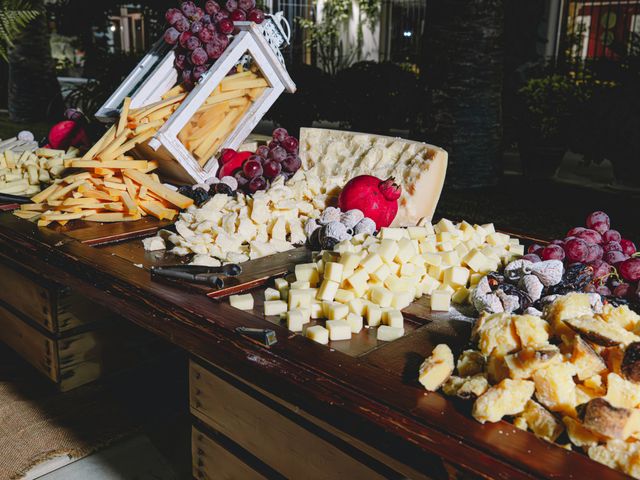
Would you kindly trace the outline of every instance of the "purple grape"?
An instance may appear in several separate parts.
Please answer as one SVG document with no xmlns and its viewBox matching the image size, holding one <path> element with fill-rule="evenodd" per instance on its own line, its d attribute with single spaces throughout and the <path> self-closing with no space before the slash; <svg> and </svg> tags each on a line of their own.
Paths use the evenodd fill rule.
<svg viewBox="0 0 640 480">
<path fill-rule="evenodd" d="M 234 11 L 238 8 L 238 1 L 236 0 L 227 0 L 225 3 L 226 8 L 229 13 L 233 12 Z"/>
<path fill-rule="evenodd" d="M 606 262 L 602 260 L 597 260 L 589 265 L 593 268 L 593 274 L 594 280 L 601 282 L 605 281 L 611 272 L 611 265 Z"/>
<path fill-rule="evenodd" d="M 575 236 L 582 231 L 587 230 L 583 227 L 575 227 L 573 228 L 567 232 L 566 237 L 573 237 Z"/>
<path fill-rule="evenodd" d="M 193 51 L 191 55 L 191 60 L 193 64 L 197 66 L 201 66 L 205 64 L 206 63 L 208 59 L 208 54 L 203 48 L 199 47 L 194 50 Z"/>
<path fill-rule="evenodd" d="M 194 51 L 202 46 L 202 44 L 199 39 L 195 36 L 191 36 L 185 43 L 185 47 L 189 50 Z"/>
<path fill-rule="evenodd" d="M 267 182 L 265 178 L 261 176 L 259 176 L 254 178 L 250 181 L 248 185 L 248 189 L 250 193 L 254 193 L 259 190 L 265 190 L 267 187 Z"/>
<path fill-rule="evenodd" d="M 624 253 L 630 256 L 636 253 L 637 249 L 635 245 L 631 240 L 625 239 L 621 239 L 620 242 L 621 248 Z"/>
<path fill-rule="evenodd" d="M 273 131 L 272 136 L 273 140 L 277 141 L 280 145 L 289 135 L 286 129 L 282 128 L 278 128 Z"/>
<path fill-rule="evenodd" d="M 255 154 L 265 159 L 268 157 L 269 153 L 269 149 L 266 145 L 262 145 L 257 148 Z"/>
<path fill-rule="evenodd" d="M 205 50 L 210 60 L 215 60 L 219 58 L 222 54 L 224 51 L 224 49 L 220 44 L 214 42 L 208 43 L 206 43 Z"/>
<path fill-rule="evenodd" d="M 282 147 L 289 153 L 297 153 L 298 151 L 298 141 L 295 137 L 289 136 L 288 135 L 281 143 Z"/>
<path fill-rule="evenodd" d="M 225 18 L 229 18 L 229 12 L 228 12 L 225 10 L 221 10 L 217 12 L 212 16 L 215 18 L 216 23 Z"/>
<path fill-rule="evenodd" d="M 227 35 L 221 33 L 217 33 L 215 41 L 220 45 L 223 51 L 226 49 L 229 43 L 229 39 Z"/>
<path fill-rule="evenodd" d="M 184 69 L 182 73 L 182 78 L 183 82 L 190 83 L 192 83 L 192 70 L 190 69 Z"/>
<path fill-rule="evenodd" d="M 213 39 L 215 35 L 209 28 L 204 28 L 198 33 L 198 37 L 203 44 L 205 44 L 210 43 Z"/>
<path fill-rule="evenodd" d="M 549 245 L 544 248 L 538 254 L 542 260 L 558 260 L 562 261 L 565 257 L 565 252 L 561 246 L 557 245 Z"/>
<path fill-rule="evenodd" d="M 247 18 L 248 20 L 257 24 L 261 24 L 264 20 L 265 16 L 264 12 L 260 9 L 254 8 L 248 12 Z"/>
<path fill-rule="evenodd" d="M 246 178 L 251 179 L 262 176 L 263 174 L 263 168 L 259 156 L 253 155 L 244 162 L 242 170 Z"/>
<path fill-rule="evenodd" d="M 205 63 L 206 64 L 196 66 L 193 70 L 192 77 L 193 81 L 196 82 L 201 78 L 204 73 L 208 70 L 209 66 Z M 204 55 L 205 55 L 206 58 L 206 52 Z"/>
<path fill-rule="evenodd" d="M 295 173 L 300 169 L 301 165 L 301 159 L 296 155 L 288 155 L 282 163 L 283 170 L 288 173 Z"/>
<path fill-rule="evenodd" d="M 241 188 L 247 185 L 248 185 L 249 181 L 244 175 L 242 171 L 243 170 L 239 170 L 232 176 L 237 180 L 239 188 Z"/>
<path fill-rule="evenodd" d="M 174 45 L 177 43 L 180 36 L 181 35 L 179 31 L 173 27 L 170 27 L 170 28 L 166 30 L 163 37 L 165 42 L 170 45 Z"/>
<path fill-rule="evenodd" d="M 203 9 L 199 7 L 196 8 L 196 13 L 193 15 L 192 20 L 197 21 L 203 20 L 202 19 L 205 13 Z"/>
<path fill-rule="evenodd" d="M 282 162 L 287 158 L 287 154 L 286 150 L 282 147 L 278 146 L 271 150 L 270 150 L 268 158 L 269 158 L 278 162 Z"/>
<path fill-rule="evenodd" d="M 538 254 L 539 256 L 539 251 L 540 251 L 544 248 L 543 246 L 536 243 L 534 243 L 528 247 L 527 252 L 527 253 L 532 254 Z"/>
<path fill-rule="evenodd" d="M 616 230 L 611 229 L 602 234 L 603 243 L 607 243 L 612 241 L 619 242 L 620 242 L 621 238 L 622 238 L 620 233 Z"/>
<path fill-rule="evenodd" d="M 194 2 L 192 1 L 186 1 L 181 4 L 181 8 L 182 12 L 186 17 L 190 18 L 196 15 L 197 13 L 197 8 Z"/>
<path fill-rule="evenodd" d="M 592 213 L 587 217 L 586 222 L 586 226 L 591 229 L 595 230 L 602 234 L 607 231 L 610 227 L 610 220 L 609 216 L 605 213 L 601 211 L 597 211 Z"/>
<path fill-rule="evenodd" d="M 178 19 L 178 20 L 173 26 L 180 32 L 185 32 L 189 30 L 191 25 L 189 21 L 183 16 L 182 18 Z"/>
<path fill-rule="evenodd" d="M 616 287 L 615 288 L 613 292 L 613 294 L 617 297 L 621 297 L 623 298 L 630 297 L 633 292 L 633 289 L 631 285 L 627 283 L 622 283 Z"/>
<path fill-rule="evenodd" d="M 604 252 L 617 251 L 622 251 L 622 247 L 620 243 L 616 241 L 611 241 L 604 244 L 603 247 Z"/>
<path fill-rule="evenodd" d="M 607 296 L 611 295 L 611 290 L 606 286 L 603 285 L 596 288 L 596 293 L 597 293 L 603 296 Z"/>
<path fill-rule="evenodd" d="M 528 253 L 522 257 L 523 260 L 527 260 L 533 263 L 537 263 L 542 261 L 540 257 L 536 254 L 532 253 Z"/>
<path fill-rule="evenodd" d="M 274 179 L 280 174 L 282 170 L 282 166 L 279 162 L 272 160 L 268 160 L 263 163 L 264 176 L 270 179 Z"/>
<path fill-rule="evenodd" d="M 185 54 L 181 53 L 176 53 L 175 56 L 174 65 L 177 69 L 182 70 L 187 67 L 187 57 Z"/>
<path fill-rule="evenodd" d="M 603 260 L 608 263 L 615 266 L 615 265 L 628 259 L 629 257 L 621 251 L 609 251 L 604 253 Z"/>
<path fill-rule="evenodd" d="M 180 46 L 186 49 L 187 47 L 186 45 L 188 40 L 192 37 L 192 36 L 191 32 L 187 31 L 186 31 L 180 34 L 179 41 Z"/>
<path fill-rule="evenodd" d="M 604 253 L 603 248 L 599 245 L 589 245 L 589 248 L 587 257 L 585 261 L 588 263 L 591 263 L 597 260 L 603 259 L 602 258 Z"/>
<path fill-rule="evenodd" d="M 205 4 L 205 12 L 209 15 L 211 16 L 215 14 L 220 11 L 220 6 L 216 1 L 212 0 L 208 0 Z"/>
<path fill-rule="evenodd" d="M 170 8 L 165 14 L 165 18 L 168 24 L 172 26 L 181 18 L 185 18 L 183 14 L 179 9 L 175 8 Z"/>
<path fill-rule="evenodd" d="M 191 26 L 190 30 L 193 34 L 197 34 L 203 30 L 204 26 L 202 22 L 200 21 L 196 21 L 191 24 Z"/>
<path fill-rule="evenodd" d="M 587 257 L 588 253 L 588 244 L 584 240 L 576 238 L 565 242 L 564 249 L 567 258 L 569 262 L 584 262 Z"/>
<path fill-rule="evenodd" d="M 564 246 L 564 241 L 559 239 L 558 239 L 551 241 L 551 244 L 555 245 Z"/>
<path fill-rule="evenodd" d="M 583 239 L 588 245 L 596 245 L 602 243 L 602 237 L 596 230 L 586 229 L 576 234 L 576 237 Z"/>
<path fill-rule="evenodd" d="M 246 12 L 248 12 L 256 7 L 256 1 L 254 0 L 238 0 L 238 7 Z"/>
</svg>

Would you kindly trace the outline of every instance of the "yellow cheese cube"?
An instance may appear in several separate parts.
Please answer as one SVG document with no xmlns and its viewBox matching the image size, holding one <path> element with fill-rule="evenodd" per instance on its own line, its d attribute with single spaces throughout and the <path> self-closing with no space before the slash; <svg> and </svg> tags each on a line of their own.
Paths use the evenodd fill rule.
<svg viewBox="0 0 640 480">
<path fill-rule="evenodd" d="M 334 300 L 337 302 L 342 303 L 350 303 L 348 302 L 355 298 L 355 294 L 353 291 L 344 289 L 338 289 L 335 294 Z"/>
<path fill-rule="evenodd" d="M 404 324 L 403 315 L 399 309 L 391 309 L 383 312 L 382 319 L 382 323 L 389 326 L 397 328 L 403 328 Z"/>
<path fill-rule="evenodd" d="M 444 232 L 453 232 L 457 229 L 453 222 L 445 218 L 442 218 L 439 222 L 434 225 L 434 229 L 437 233 Z"/>
<path fill-rule="evenodd" d="M 441 283 L 429 275 L 425 275 L 420 282 L 423 294 L 431 294 L 435 290 L 436 290 L 440 287 Z"/>
<path fill-rule="evenodd" d="M 448 232 L 441 232 L 436 234 L 436 242 L 439 243 L 444 243 L 452 241 L 454 237 L 452 233 Z"/>
<path fill-rule="evenodd" d="M 387 277 L 391 274 L 391 270 L 388 264 L 384 264 L 374 271 L 375 272 L 370 273 L 370 278 L 376 281 L 383 282 L 384 282 Z"/>
<path fill-rule="evenodd" d="M 418 253 L 418 249 L 412 240 L 404 238 L 398 241 L 398 251 L 395 256 L 394 261 L 401 264 L 407 262 L 411 258 Z"/>
<path fill-rule="evenodd" d="M 328 304 L 323 304 L 324 309 L 326 318 L 330 320 L 337 320 L 345 318 L 349 314 L 349 309 L 348 305 L 342 304 L 336 302 L 332 302 Z"/>
<path fill-rule="evenodd" d="M 352 287 L 357 297 L 361 297 L 364 296 L 368 289 L 368 285 L 367 284 L 369 277 L 368 273 L 365 270 L 361 269 L 358 270 L 346 279 L 346 283 Z"/>
<path fill-rule="evenodd" d="M 347 340 L 351 338 L 351 329 L 350 325 L 346 320 L 340 319 L 334 320 L 327 320 L 326 325 L 329 332 L 329 339 L 332 341 Z"/>
<path fill-rule="evenodd" d="M 316 264 L 318 272 L 321 276 L 324 274 L 325 263 L 324 260 L 320 259 L 316 262 Z"/>
<path fill-rule="evenodd" d="M 442 282 L 444 277 L 444 271 L 445 271 L 447 267 L 442 266 L 438 265 L 431 265 L 428 269 L 428 275 L 440 282 Z"/>
<path fill-rule="evenodd" d="M 362 258 L 361 253 L 351 252 L 346 252 L 341 255 L 340 262 L 343 266 L 343 279 L 350 275 L 356 268 L 360 262 Z"/>
<path fill-rule="evenodd" d="M 410 291 L 414 294 L 415 287 L 414 285 L 418 282 L 417 277 L 403 277 L 389 276 L 385 281 L 385 286 L 392 292 L 405 292 Z"/>
<path fill-rule="evenodd" d="M 429 266 L 438 266 L 442 265 L 443 261 L 443 257 L 438 253 L 427 252 L 427 253 L 422 254 L 422 257 L 425 263 Z"/>
<path fill-rule="evenodd" d="M 303 307 L 309 307 L 312 298 L 309 289 L 289 289 L 288 299 L 289 309 L 293 309 Z"/>
<path fill-rule="evenodd" d="M 444 271 L 443 282 L 454 287 L 466 286 L 467 282 L 469 278 L 469 271 L 467 268 L 458 266 L 453 266 Z"/>
<path fill-rule="evenodd" d="M 379 306 L 372 302 L 367 304 L 365 316 L 368 326 L 373 327 L 380 325 L 382 317 L 382 310 Z"/>
<path fill-rule="evenodd" d="M 469 282 L 471 286 L 477 285 L 484 275 L 481 273 L 471 273 L 470 275 Z"/>
<path fill-rule="evenodd" d="M 419 242 L 419 247 L 421 255 L 422 254 L 436 252 L 438 251 L 436 243 L 435 238 L 433 239 L 428 239 Z"/>
<path fill-rule="evenodd" d="M 321 325 L 315 325 L 307 328 L 306 333 L 306 337 L 318 343 L 323 344 L 327 344 L 329 340 L 329 331 Z"/>
<path fill-rule="evenodd" d="M 473 249 L 464 257 L 462 262 L 475 272 L 485 272 L 489 270 L 490 260 L 481 252 L 476 249 Z"/>
<path fill-rule="evenodd" d="M 441 242 L 443 243 L 439 243 L 437 246 L 438 251 L 443 252 L 453 250 L 453 249 L 455 246 L 453 242 Z"/>
<path fill-rule="evenodd" d="M 379 237 L 384 240 L 399 240 L 403 238 L 408 235 L 404 228 L 381 227 L 379 234 Z"/>
<path fill-rule="evenodd" d="M 464 232 L 467 231 L 473 231 L 473 226 L 466 221 L 463 220 L 458 226 L 458 229 Z"/>
<path fill-rule="evenodd" d="M 462 259 L 469 251 L 469 247 L 464 242 L 460 242 L 454 249 L 454 250 L 458 256 L 459 259 Z"/>
<path fill-rule="evenodd" d="M 382 325 L 378 327 L 376 334 L 377 340 L 384 341 L 392 341 L 402 337 L 404 334 L 404 328 L 399 328 Z"/>
<path fill-rule="evenodd" d="M 323 317 L 324 313 L 323 308 L 323 306 L 321 302 L 313 302 L 313 300 L 309 307 L 310 313 L 310 318 L 314 319 L 318 319 Z"/>
<path fill-rule="evenodd" d="M 347 316 L 346 320 L 349 325 L 351 329 L 351 333 L 357 334 L 362 330 L 363 326 L 363 316 L 350 312 Z"/>
<path fill-rule="evenodd" d="M 266 288 L 264 292 L 264 299 L 265 301 L 274 300 L 280 300 L 280 292 L 277 290 L 273 288 Z"/>
<path fill-rule="evenodd" d="M 443 290 L 436 290 L 431 293 L 430 306 L 432 311 L 449 311 L 452 296 L 451 293 Z"/>
<path fill-rule="evenodd" d="M 462 304 L 466 303 L 467 299 L 469 298 L 470 292 L 466 287 L 460 287 L 452 296 L 452 301 L 457 304 Z"/>
<path fill-rule="evenodd" d="M 288 307 L 286 302 L 281 300 L 266 300 L 264 303 L 264 316 L 270 316 L 279 315 L 287 312 Z"/>
<path fill-rule="evenodd" d="M 339 288 L 339 283 L 335 281 L 324 279 L 315 297 L 319 300 L 330 301 L 334 300 L 336 294 Z"/>
<path fill-rule="evenodd" d="M 348 302 L 350 312 L 354 313 L 361 316 L 365 316 L 367 309 L 367 300 L 359 298 L 354 298 Z"/>
<path fill-rule="evenodd" d="M 397 253 L 399 248 L 397 240 L 383 239 L 380 243 L 380 247 L 377 252 L 386 263 L 392 263 Z"/>
<path fill-rule="evenodd" d="M 310 282 L 307 281 L 297 280 L 290 284 L 290 289 L 302 290 L 303 289 L 309 289 L 311 286 Z"/>
<path fill-rule="evenodd" d="M 274 285 L 276 289 L 280 291 L 283 289 L 288 288 L 289 284 L 286 279 L 282 278 L 276 278 L 274 281 Z"/>
<path fill-rule="evenodd" d="M 303 309 L 296 308 L 287 312 L 287 328 L 291 331 L 297 332 L 301 332 L 305 324 L 309 322 L 309 317 L 308 312 L 303 311 Z"/>
<path fill-rule="evenodd" d="M 524 245 L 510 245 L 509 250 L 509 252 L 513 254 L 514 255 L 520 256 L 524 255 L 525 251 L 524 250 Z"/>
<path fill-rule="evenodd" d="M 254 300 L 252 294 L 246 294 L 244 295 L 233 295 L 229 297 L 229 301 L 231 306 L 238 309 L 243 310 L 252 310 L 254 306 Z"/>
<path fill-rule="evenodd" d="M 439 254 L 442 258 L 442 263 L 443 265 L 452 266 L 458 266 L 460 263 L 460 259 L 456 251 L 455 250 L 452 250 L 448 251 L 444 251 Z"/>
<path fill-rule="evenodd" d="M 408 234 L 411 239 L 416 240 L 420 240 L 426 238 L 429 233 L 429 231 L 426 227 L 422 226 L 411 226 L 406 229 Z"/>
<path fill-rule="evenodd" d="M 391 306 L 396 309 L 401 310 L 409 306 L 416 296 L 415 289 L 413 291 L 395 292 L 394 291 Z"/>
<path fill-rule="evenodd" d="M 370 300 L 377 305 L 381 307 L 390 307 L 393 297 L 393 293 L 389 290 L 383 287 L 374 287 L 370 292 Z"/>
<path fill-rule="evenodd" d="M 379 254 L 375 253 L 371 253 L 364 258 L 360 263 L 361 268 L 368 273 L 374 272 L 383 265 L 383 261 Z"/>
<path fill-rule="evenodd" d="M 319 275 L 316 263 L 308 263 L 306 264 L 299 264 L 295 266 L 295 275 L 297 281 L 305 281 L 315 286 L 319 280 Z"/>
<path fill-rule="evenodd" d="M 418 270 L 415 264 L 411 263 L 405 263 L 401 265 L 401 267 L 400 272 L 401 276 L 409 276 L 416 275 L 418 271 Z"/>
<path fill-rule="evenodd" d="M 487 234 L 491 234 L 496 232 L 495 227 L 493 223 L 486 223 L 488 224 L 483 224 L 482 227 Z"/>
<path fill-rule="evenodd" d="M 490 245 L 494 245 L 498 246 L 505 245 L 509 243 L 509 236 L 505 234 L 497 232 L 492 232 L 494 233 L 489 233 L 486 237 L 486 242 L 490 244 Z"/>
<path fill-rule="evenodd" d="M 343 280 L 343 274 L 344 266 L 342 263 L 332 262 L 326 262 L 324 269 L 324 277 L 325 281 L 330 280 L 339 283 Z"/>
</svg>

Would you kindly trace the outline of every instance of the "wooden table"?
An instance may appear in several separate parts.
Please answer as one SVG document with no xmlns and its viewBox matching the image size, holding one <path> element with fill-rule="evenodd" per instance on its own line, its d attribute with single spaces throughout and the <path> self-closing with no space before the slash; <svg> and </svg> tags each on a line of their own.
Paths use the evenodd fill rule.
<svg viewBox="0 0 640 480">
<path fill-rule="evenodd" d="M 319 450 L 326 444 L 387 478 L 445 478 L 451 467 L 472 476 L 492 478 L 626 478 L 624 475 L 592 461 L 580 453 L 568 451 L 539 439 L 504 422 L 481 425 L 470 418 L 468 405 L 448 399 L 438 393 L 426 393 L 416 381 L 418 365 L 437 343 L 447 342 L 458 352 L 467 342 L 471 324 L 433 315 L 428 322 L 410 321 L 410 333 L 396 342 L 377 344 L 368 343 L 338 349 L 319 345 L 254 312 L 237 311 L 223 299 L 212 298 L 205 289 L 151 281 L 148 266 L 176 261 L 162 253 L 144 252 L 139 239 L 121 240 L 127 237 L 127 226 L 117 225 L 65 227 L 57 230 L 40 227 L 6 213 L 0 215 L 0 259 L 8 258 L 41 277 L 63 283 L 97 303 L 193 354 L 191 408 L 198 420 L 207 420 L 209 406 L 220 403 L 202 404 L 201 380 L 220 384 L 219 392 L 230 386 L 229 396 L 241 392 L 269 408 L 265 413 L 251 403 L 224 406 L 229 417 L 245 409 L 241 417 L 233 419 L 241 423 L 255 413 L 255 428 L 275 435 L 275 422 L 292 422 L 321 440 Z M 245 453 L 248 471 L 258 473 L 256 478 L 293 476 L 286 463 L 271 462 L 255 444 L 274 449 L 268 442 L 277 442 L 277 435 L 260 443 L 251 438 L 232 438 L 235 432 L 227 418 L 216 419 L 223 422 L 205 436 L 194 433 L 194 460 L 205 470 L 207 457 L 199 458 L 198 452 L 208 452 L 207 442 L 212 438 L 225 448 L 216 454 L 219 459 L 238 450 Z M 278 261 L 256 261 L 257 266 L 246 265 L 246 270 L 255 277 L 255 287 L 259 292 L 261 279 L 282 273 L 306 255 L 303 250 L 281 255 Z M 275 329 L 278 342 L 270 348 L 234 332 L 237 326 Z M 322 478 L 314 474 L 315 450 L 309 452 L 308 459 L 288 455 L 288 444 L 280 444 L 278 451 L 293 466 L 307 468 L 309 478 Z M 147 236 L 159 226 L 150 222 L 142 228 Z M 294 446 L 298 439 L 291 434 L 290 443 Z M 211 415 L 221 414 L 220 410 L 211 409 Z M 327 471 L 331 469 L 330 459 L 326 459 Z"/>
</svg>

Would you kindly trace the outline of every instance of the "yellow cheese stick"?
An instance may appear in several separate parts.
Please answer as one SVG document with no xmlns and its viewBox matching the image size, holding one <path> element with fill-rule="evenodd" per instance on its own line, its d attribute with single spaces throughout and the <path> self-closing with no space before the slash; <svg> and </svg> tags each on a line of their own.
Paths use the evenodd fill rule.
<svg viewBox="0 0 640 480">
<path fill-rule="evenodd" d="M 110 160 L 106 161 L 86 160 L 76 160 L 70 163 L 70 167 L 77 168 L 84 168 L 121 169 L 126 168 L 137 169 L 143 171 L 147 170 L 149 166 L 148 162 L 144 160 Z"/>
<path fill-rule="evenodd" d="M 226 92 L 214 95 L 209 97 L 197 111 L 200 111 L 208 106 L 214 105 L 234 98 L 243 97 L 247 92 L 243 89 Z"/>
<path fill-rule="evenodd" d="M 183 84 L 179 84 L 175 86 L 174 87 L 163 94 L 161 98 L 164 100 L 180 94 L 185 92 L 184 91 L 184 87 L 181 85 Z"/>
<path fill-rule="evenodd" d="M 244 72 L 237 73 L 230 75 L 226 76 L 220 83 L 221 86 L 232 84 L 240 79 L 245 79 L 249 78 L 253 79 L 257 78 L 257 75 L 250 71 L 242 71 Z"/>
<path fill-rule="evenodd" d="M 249 89 L 261 87 L 267 87 L 269 86 L 268 82 L 264 79 L 253 79 L 249 80 L 238 81 L 227 85 L 222 85 L 221 89 L 223 93 L 235 90 L 244 89 Z"/>
<path fill-rule="evenodd" d="M 121 134 L 124 130 L 127 123 L 127 119 L 131 102 L 131 97 L 125 97 L 119 121 L 117 125 L 116 133 L 116 137 Z"/>
<path fill-rule="evenodd" d="M 142 186 L 146 186 L 149 191 L 154 193 L 174 205 L 181 208 L 187 208 L 193 204 L 193 200 L 176 192 L 153 180 L 147 175 L 135 170 L 127 169 L 123 171 L 124 175 L 130 178 L 135 182 Z"/>
<path fill-rule="evenodd" d="M 91 159 L 115 138 L 116 126 L 114 125 L 102 136 L 100 140 L 95 144 L 83 155 L 82 159 L 86 160 Z"/>
<path fill-rule="evenodd" d="M 131 112 L 132 116 L 136 119 L 141 119 L 148 116 L 156 111 L 179 102 L 185 99 L 187 95 L 185 92 L 181 94 L 177 95 L 142 108 L 136 110 Z"/>
<path fill-rule="evenodd" d="M 106 161 L 107 160 L 112 160 L 116 157 L 112 153 L 126 141 L 128 136 L 132 133 L 130 129 L 125 129 L 108 145 L 101 151 L 96 156 L 98 159 Z"/>
<path fill-rule="evenodd" d="M 131 197 L 128 192 L 122 192 L 121 195 L 122 201 L 124 206 L 126 210 L 129 214 L 134 214 L 138 213 L 138 208 L 136 204 Z"/>
</svg>

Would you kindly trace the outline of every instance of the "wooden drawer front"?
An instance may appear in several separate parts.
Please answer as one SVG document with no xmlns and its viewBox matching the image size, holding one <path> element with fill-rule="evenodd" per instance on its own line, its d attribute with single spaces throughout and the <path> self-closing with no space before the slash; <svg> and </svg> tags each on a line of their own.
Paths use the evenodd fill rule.
<svg viewBox="0 0 640 480">
<path fill-rule="evenodd" d="M 328 479 L 346 478 L 351 479 L 378 479 L 387 478 L 329 442 L 301 426 L 292 415 L 284 415 L 245 392 L 227 382 L 197 363 L 190 361 L 190 405 L 193 414 L 206 424 L 226 436 L 269 466 L 287 478 Z"/>
<path fill-rule="evenodd" d="M 54 298 L 56 294 L 44 286 L 39 284 L 27 275 L 17 271 L 4 263 L 0 263 L 0 300 L 28 317 L 38 324 L 43 326 L 47 331 L 55 332 L 55 302 Z"/>
<path fill-rule="evenodd" d="M 27 323 L 5 307 L 0 304 L 0 340 L 6 344 L 15 351 L 38 370 L 54 381 L 58 381 L 58 370 L 56 346 L 54 341 Z"/>
<path fill-rule="evenodd" d="M 266 477 L 256 471 L 205 433 L 193 426 L 192 433 L 192 474 L 194 478 L 206 480 L 264 480 Z"/>
</svg>

